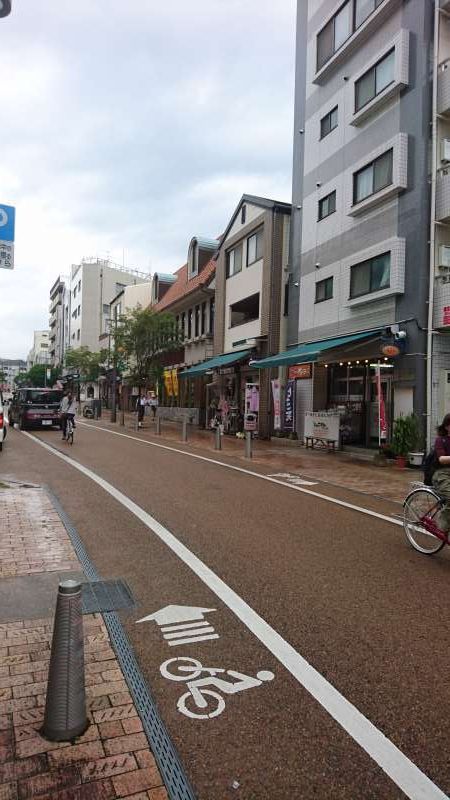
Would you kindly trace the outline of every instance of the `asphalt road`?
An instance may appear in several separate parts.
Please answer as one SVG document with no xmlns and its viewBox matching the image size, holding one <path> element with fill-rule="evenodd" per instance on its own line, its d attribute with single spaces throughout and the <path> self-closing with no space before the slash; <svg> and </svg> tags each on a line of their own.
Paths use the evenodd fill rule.
<svg viewBox="0 0 450 800">
<path fill-rule="evenodd" d="M 52 489 L 75 524 L 99 573 L 105 578 L 122 577 L 128 581 L 140 605 L 130 613 L 121 612 L 122 620 L 199 800 L 282 800 L 286 799 L 381 800 L 439 797 L 432 785 L 421 787 L 420 769 L 445 794 L 450 793 L 448 655 L 450 642 L 448 604 L 450 561 L 446 550 L 433 558 L 421 557 L 407 546 L 401 526 L 382 518 L 368 515 L 316 496 L 322 494 L 388 516 L 399 511 L 396 505 L 319 484 L 304 491 L 165 448 L 155 447 L 129 438 L 78 425 L 74 448 L 68 448 L 55 430 L 32 434 L 107 481 L 143 511 L 140 518 L 93 480 L 19 432 L 10 431 L 0 462 L 0 475 L 44 483 Z M 197 659 L 203 667 L 231 670 L 253 678 L 262 671 L 265 679 L 231 694 L 229 685 L 244 678 L 223 672 L 215 676 L 228 684 L 211 684 L 211 675 L 203 672 L 205 710 L 187 692 L 186 680 L 199 677 L 189 672 L 182 683 L 165 678 L 160 665 L 175 658 Z M 193 624 L 193 629 L 163 630 L 157 620 L 135 622 L 170 605 L 214 610 L 197 614 L 209 639 L 201 640 L 195 612 L 179 612 L 165 624 Z M 242 461 L 218 455 L 225 464 L 246 468 Z M 171 663 L 174 673 L 189 662 Z M 170 646 L 178 637 L 195 639 Z M 252 472 L 264 474 L 264 469 L 248 466 Z M 208 717 L 223 705 L 220 715 Z"/>
</svg>

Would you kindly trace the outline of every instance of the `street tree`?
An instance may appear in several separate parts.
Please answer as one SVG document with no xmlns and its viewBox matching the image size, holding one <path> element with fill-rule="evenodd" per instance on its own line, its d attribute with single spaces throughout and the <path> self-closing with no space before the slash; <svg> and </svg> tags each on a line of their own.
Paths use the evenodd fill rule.
<svg viewBox="0 0 450 800">
<path fill-rule="evenodd" d="M 3 369 L 2 371 L 0 368 L 0 384 L 2 384 L 6 382 L 6 374 Z"/>
<path fill-rule="evenodd" d="M 96 352 L 91 352 L 87 346 L 81 347 L 67 351 L 65 358 L 65 366 L 69 369 L 76 370 L 80 375 L 80 379 L 84 381 L 93 381 L 97 380 L 100 374 L 102 367 L 107 360 L 108 356 L 108 350 L 103 350 Z"/>
<path fill-rule="evenodd" d="M 55 368 L 50 368 L 42 364 L 35 364 L 27 373 L 19 374 L 15 379 L 15 384 L 19 387 L 25 386 L 36 387 L 53 386 L 59 376 L 59 370 Z M 46 369 L 50 369 L 50 377 L 48 378 L 46 373 Z"/>
<path fill-rule="evenodd" d="M 119 318 L 114 334 L 114 348 L 127 365 L 127 381 L 141 389 L 150 382 L 157 382 L 160 378 L 162 370 L 161 361 L 163 355 L 179 346 L 181 342 L 181 335 L 177 328 L 175 317 L 168 313 L 157 313 L 150 308 L 144 309 L 139 306 L 126 315 Z"/>
</svg>

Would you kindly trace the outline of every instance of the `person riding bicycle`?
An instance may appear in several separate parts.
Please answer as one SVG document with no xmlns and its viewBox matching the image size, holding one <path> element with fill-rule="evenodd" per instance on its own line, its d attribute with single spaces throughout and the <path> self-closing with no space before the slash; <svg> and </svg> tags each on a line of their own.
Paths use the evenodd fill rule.
<svg viewBox="0 0 450 800">
<path fill-rule="evenodd" d="M 432 479 L 433 485 L 439 495 L 443 497 L 447 501 L 445 507 L 440 513 L 438 523 L 442 531 L 446 532 L 450 531 L 450 413 L 445 415 L 441 424 L 437 429 L 438 436 L 435 442 L 434 448 L 437 462 L 435 471 Z"/>
<path fill-rule="evenodd" d="M 60 405 L 61 418 L 62 428 L 62 439 L 64 440 L 66 437 L 67 421 L 70 417 L 74 428 L 75 426 L 75 416 L 77 408 L 77 402 L 73 397 L 72 392 L 69 391 L 62 399 Z"/>
</svg>

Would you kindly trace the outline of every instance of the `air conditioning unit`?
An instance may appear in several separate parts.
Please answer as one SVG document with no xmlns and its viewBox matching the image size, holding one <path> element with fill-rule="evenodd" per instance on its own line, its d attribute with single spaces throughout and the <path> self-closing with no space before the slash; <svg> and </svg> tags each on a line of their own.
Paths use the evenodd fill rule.
<svg viewBox="0 0 450 800">
<path fill-rule="evenodd" d="M 450 267 L 450 245 L 439 245 L 439 267 Z"/>
<path fill-rule="evenodd" d="M 450 163 L 450 139 L 445 138 L 441 140 L 441 162 L 445 164 Z"/>
</svg>

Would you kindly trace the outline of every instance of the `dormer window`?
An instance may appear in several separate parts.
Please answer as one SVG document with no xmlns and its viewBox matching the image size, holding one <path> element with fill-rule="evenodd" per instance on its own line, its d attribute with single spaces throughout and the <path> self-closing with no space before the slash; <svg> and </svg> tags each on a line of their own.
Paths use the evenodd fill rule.
<svg viewBox="0 0 450 800">
<path fill-rule="evenodd" d="M 241 224 L 244 225 L 246 221 L 246 205 L 244 204 L 241 209 Z"/>
<path fill-rule="evenodd" d="M 196 276 L 198 273 L 198 242 L 194 239 L 191 243 L 189 248 L 188 259 L 188 272 L 189 278 Z"/>
</svg>

